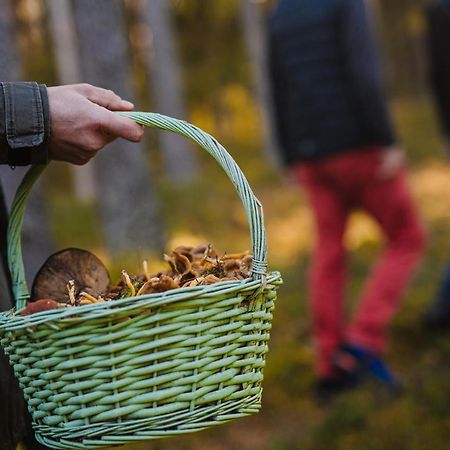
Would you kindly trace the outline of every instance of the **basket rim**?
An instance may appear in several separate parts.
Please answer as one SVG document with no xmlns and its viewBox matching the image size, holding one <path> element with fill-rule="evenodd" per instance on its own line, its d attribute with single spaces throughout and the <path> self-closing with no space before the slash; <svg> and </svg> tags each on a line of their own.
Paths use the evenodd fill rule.
<svg viewBox="0 0 450 450">
<path fill-rule="evenodd" d="M 44 311 L 25 316 L 18 315 L 15 308 L 0 313 L 0 332 L 13 331 L 60 320 L 75 318 L 81 320 L 91 318 L 99 318 L 107 315 L 125 310 L 132 310 L 144 307 L 161 307 L 188 300 L 198 300 L 218 295 L 228 294 L 242 290 L 249 292 L 253 291 L 257 292 L 271 284 L 282 284 L 281 273 L 274 271 L 267 274 L 265 282 L 259 279 L 248 278 L 238 281 L 224 281 L 205 286 L 183 287 L 162 292 L 142 295 L 88 305 Z"/>
</svg>

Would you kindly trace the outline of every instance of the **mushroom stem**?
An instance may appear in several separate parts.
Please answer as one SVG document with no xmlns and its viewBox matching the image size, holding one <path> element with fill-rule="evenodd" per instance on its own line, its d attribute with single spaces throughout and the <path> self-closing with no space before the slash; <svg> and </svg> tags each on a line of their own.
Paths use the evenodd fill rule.
<svg viewBox="0 0 450 450">
<path fill-rule="evenodd" d="M 145 290 L 151 285 L 149 278 L 141 287 L 138 291 L 137 290 L 136 296 L 138 296 L 142 295 Z"/>
<path fill-rule="evenodd" d="M 98 299 L 91 295 L 84 291 L 80 293 L 80 296 L 84 298 L 83 299 L 90 301 L 91 303 L 95 303 L 99 300 Z"/>
<path fill-rule="evenodd" d="M 130 290 L 131 294 L 131 297 L 133 297 L 136 295 L 136 291 L 134 286 L 131 281 L 130 277 L 125 270 L 122 270 L 121 274 L 127 286 Z"/>
<path fill-rule="evenodd" d="M 143 261 L 143 270 L 144 276 L 147 282 L 150 278 L 148 270 L 148 261 L 149 260 L 145 259 Z"/>
<path fill-rule="evenodd" d="M 74 280 L 69 280 L 67 287 L 69 298 L 70 303 L 74 306 L 76 301 L 75 296 L 75 284 Z"/>
<path fill-rule="evenodd" d="M 93 302 L 88 299 L 82 298 L 79 303 L 80 306 L 89 305 L 93 304 Z"/>
</svg>

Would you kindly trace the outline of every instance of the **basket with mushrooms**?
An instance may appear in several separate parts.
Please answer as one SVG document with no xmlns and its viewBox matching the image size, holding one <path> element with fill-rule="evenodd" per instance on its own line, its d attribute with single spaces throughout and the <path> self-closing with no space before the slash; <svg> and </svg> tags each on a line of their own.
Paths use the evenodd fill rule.
<svg viewBox="0 0 450 450">
<path fill-rule="evenodd" d="M 0 341 L 23 391 L 31 416 L 37 440 L 48 447 L 59 449 L 91 449 L 190 433 L 258 412 L 261 405 L 263 375 L 277 290 L 282 281 L 279 272 L 267 270 L 267 254 L 262 208 L 236 163 L 227 152 L 214 138 L 191 124 L 154 113 L 121 112 L 140 124 L 175 132 L 192 140 L 213 156 L 229 177 L 242 202 L 248 218 L 251 244 L 250 252 L 231 254 L 218 252 L 210 244 L 194 247 L 178 247 L 165 256 L 167 269 L 154 274 L 145 261 L 141 273 L 134 275 L 123 271 L 118 282 L 112 286 L 108 272 L 100 260 L 90 252 L 78 249 L 65 249 L 51 256 L 38 273 L 29 292 L 25 279 L 20 234 L 27 197 L 44 167 L 31 167 L 18 190 L 11 211 L 8 232 L 8 260 L 15 303 L 11 311 L 0 313 Z"/>
</svg>

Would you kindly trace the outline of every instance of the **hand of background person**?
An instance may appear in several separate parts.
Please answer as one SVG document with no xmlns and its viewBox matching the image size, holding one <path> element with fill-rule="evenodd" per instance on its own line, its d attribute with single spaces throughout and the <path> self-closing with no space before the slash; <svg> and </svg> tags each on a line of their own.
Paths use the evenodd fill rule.
<svg viewBox="0 0 450 450">
<path fill-rule="evenodd" d="M 388 180 L 393 178 L 405 164 L 405 154 L 403 149 L 400 146 L 394 145 L 384 149 L 384 151 L 382 154 L 382 160 L 380 165 L 378 169 L 378 177 L 384 180 Z"/>
<path fill-rule="evenodd" d="M 121 137 L 133 142 L 139 142 L 143 136 L 143 127 L 128 119 L 112 112 L 113 110 L 122 111 L 128 111 L 133 109 L 133 104 L 122 99 L 112 91 L 86 84 L 76 84 L 48 88 L 48 93 L 51 127 L 49 141 L 49 159 L 64 161 L 79 165 L 85 164 L 101 149 L 116 138 Z"/>
</svg>

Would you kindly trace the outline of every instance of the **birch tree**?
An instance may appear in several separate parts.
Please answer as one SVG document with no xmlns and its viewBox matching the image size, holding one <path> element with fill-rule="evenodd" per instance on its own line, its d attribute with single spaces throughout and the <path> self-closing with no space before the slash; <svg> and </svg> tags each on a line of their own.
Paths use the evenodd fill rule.
<svg viewBox="0 0 450 450">
<path fill-rule="evenodd" d="M 161 250 L 164 239 L 160 217 L 156 204 L 156 196 L 151 184 L 143 144 L 135 144 L 122 140 L 115 140 L 94 159 L 95 176 L 98 183 L 99 205 L 102 216 L 108 247 L 114 254 L 143 248 Z M 92 84 L 113 90 L 125 99 L 132 99 L 133 95 L 130 85 L 130 64 L 128 50 L 127 33 L 124 22 L 123 2 L 119 0 L 77 0 L 72 3 L 76 30 L 79 42 L 83 80 Z"/>
<path fill-rule="evenodd" d="M 25 267 L 28 283 L 31 283 L 35 273 L 54 248 L 49 225 L 46 203 L 42 184 L 38 182 L 28 200 L 22 234 L 22 242 Z M 9 0 L 3 0 L 0 18 L 0 81 L 20 81 L 23 77 L 23 72 L 17 45 L 17 39 L 15 25 L 15 19 L 13 7 L 14 3 Z M 0 166 L 0 177 L 3 188 L 8 210 L 17 188 L 27 169 L 23 167 L 17 167 L 13 170 L 6 166 Z"/>
</svg>

